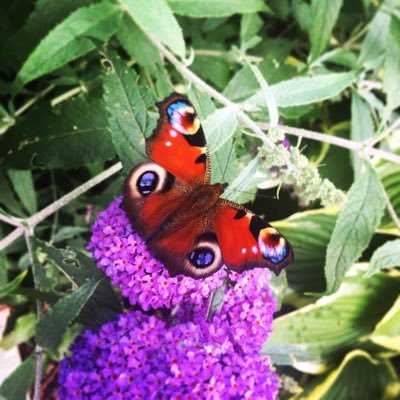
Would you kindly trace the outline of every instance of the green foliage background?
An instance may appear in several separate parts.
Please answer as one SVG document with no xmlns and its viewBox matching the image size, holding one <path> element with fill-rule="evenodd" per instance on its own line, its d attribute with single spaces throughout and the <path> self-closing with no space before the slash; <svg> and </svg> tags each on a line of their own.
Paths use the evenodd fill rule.
<svg viewBox="0 0 400 400">
<path fill-rule="evenodd" d="M 3 2 L 0 7 L 0 119 L 0 302 L 13 308 L 0 347 L 6 349 L 19 345 L 25 356 L 35 349 L 43 354 L 43 365 L 37 364 L 33 353 L 0 385 L 0 399 L 22 399 L 41 370 L 45 381 L 82 326 L 95 327 L 122 311 L 120 298 L 91 260 L 85 249 L 96 212 L 106 207 L 113 197 L 121 194 L 125 174 L 145 157 L 144 141 L 154 128 L 157 115 L 154 103 L 175 90 L 187 93 L 201 117 L 210 148 L 214 182 L 223 179 L 230 184 L 227 196 L 252 208 L 279 228 L 293 244 L 297 261 L 270 284 L 282 307 L 274 323 L 274 332 L 262 350 L 270 355 L 282 378 L 281 398 L 306 399 L 394 399 L 399 397 L 400 335 L 399 267 L 400 252 L 400 0 L 207 0 L 33 0 Z M 288 153 L 280 143 L 286 133 L 293 146 Z M 34 397 L 51 396 L 35 384 Z"/>
</svg>

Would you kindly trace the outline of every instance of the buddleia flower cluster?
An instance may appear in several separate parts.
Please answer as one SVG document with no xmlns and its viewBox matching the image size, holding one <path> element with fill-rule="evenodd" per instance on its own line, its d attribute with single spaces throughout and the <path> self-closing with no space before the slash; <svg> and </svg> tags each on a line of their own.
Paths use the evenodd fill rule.
<svg viewBox="0 0 400 400">
<path fill-rule="evenodd" d="M 278 377 L 271 368 L 269 356 L 260 355 L 261 348 L 271 331 L 272 319 L 276 304 L 268 288 L 269 272 L 264 269 L 255 269 L 239 274 L 222 269 L 210 277 L 198 280 L 184 276 L 170 277 L 164 266 L 153 257 L 144 242 L 131 226 L 125 213 L 120 207 L 122 199 L 117 197 L 108 208 L 99 214 L 92 228 L 92 236 L 88 247 L 99 267 L 128 300 L 132 307 L 113 321 L 106 323 L 97 331 L 86 330 L 75 341 L 70 350 L 71 354 L 61 362 L 59 377 L 59 399 L 263 399 L 276 399 L 278 391 Z M 217 290 L 224 292 L 224 300 L 222 306 L 214 312 L 211 319 L 208 309 L 212 295 Z"/>
</svg>

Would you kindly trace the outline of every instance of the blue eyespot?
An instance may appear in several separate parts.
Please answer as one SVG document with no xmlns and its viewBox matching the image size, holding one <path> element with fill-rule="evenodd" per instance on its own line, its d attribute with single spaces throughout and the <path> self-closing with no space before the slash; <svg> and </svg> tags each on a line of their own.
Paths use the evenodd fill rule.
<svg viewBox="0 0 400 400">
<path fill-rule="evenodd" d="M 203 247 L 198 247 L 189 254 L 189 259 L 192 264 L 193 265 L 197 268 L 205 268 L 211 265 L 214 261 L 215 257 L 214 258 L 214 253 L 211 249 Z"/>
<path fill-rule="evenodd" d="M 184 102 L 180 101 L 176 101 L 168 106 L 167 109 L 167 113 L 171 123 L 171 119 L 175 118 L 174 117 L 175 112 L 178 112 L 179 114 L 179 111 L 188 107 L 188 104 Z"/>
<path fill-rule="evenodd" d="M 144 196 L 146 196 L 150 194 L 154 191 L 157 186 L 159 179 L 158 175 L 154 172 L 152 171 L 148 171 L 146 172 L 145 172 L 138 178 L 137 183 L 137 188 L 140 193 Z"/>
</svg>

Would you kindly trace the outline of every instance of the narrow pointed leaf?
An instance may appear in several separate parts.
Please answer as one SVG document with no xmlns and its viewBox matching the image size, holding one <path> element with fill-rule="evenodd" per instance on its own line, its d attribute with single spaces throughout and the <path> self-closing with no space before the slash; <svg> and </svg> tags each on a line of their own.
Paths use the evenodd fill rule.
<svg viewBox="0 0 400 400">
<path fill-rule="evenodd" d="M 325 271 L 328 293 L 337 290 L 345 274 L 352 264 L 361 256 L 362 252 L 367 246 L 374 232 L 378 227 L 382 217 L 385 206 L 385 200 L 382 186 L 376 173 L 372 166 L 367 164 L 366 169 L 359 175 L 354 183 L 349 190 L 347 203 L 343 206 L 339 214 L 327 251 Z"/>
</svg>

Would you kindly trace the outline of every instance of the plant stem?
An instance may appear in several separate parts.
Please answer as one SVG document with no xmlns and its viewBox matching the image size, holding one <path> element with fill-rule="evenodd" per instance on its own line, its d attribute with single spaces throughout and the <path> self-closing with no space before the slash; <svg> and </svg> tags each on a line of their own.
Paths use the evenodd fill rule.
<svg viewBox="0 0 400 400">
<path fill-rule="evenodd" d="M 21 221 L 23 221 L 19 218 L 11 216 L 7 216 L 0 213 L 0 221 L 2 221 L 10 225 L 16 226 L 17 227 L 21 226 Z"/>
<path fill-rule="evenodd" d="M 35 226 L 73 200 L 122 169 L 122 164 L 119 162 L 78 187 L 35 214 L 21 222 L 21 226 L 16 229 L 0 241 L 0 252 L 15 240 L 24 234 L 25 230 L 33 229 Z"/>
<path fill-rule="evenodd" d="M 43 348 L 39 344 L 35 344 L 35 349 L 36 362 L 35 371 L 35 377 L 33 395 L 33 400 L 40 400 L 40 393 L 42 377 L 43 363 Z M 36 266 L 31 242 L 31 238 L 33 235 L 33 228 L 29 228 L 25 230 L 25 238 L 30 262 L 33 273 L 34 287 L 38 290 L 39 283 L 37 280 L 37 274 L 35 271 Z M 39 320 L 43 312 L 42 303 L 38 300 L 36 301 L 37 313 L 37 319 Z"/>
<path fill-rule="evenodd" d="M 367 156 L 373 156 L 400 164 L 400 157 L 399 155 L 382 150 L 371 147 L 365 148 L 365 143 L 328 135 L 309 130 L 282 125 L 273 128 L 283 133 L 296 136 L 331 144 L 340 147 L 348 149 L 357 152 L 359 152 Z M 258 123 L 259 127 L 264 130 L 270 129 L 270 125 L 267 123 Z"/>
<path fill-rule="evenodd" d="M 386 191 L 387 190 L 384 190 L 384 194 L 386 203 L 386 207 L 392 219 L 392 220 L 396 227 L 399 231 L 400 233 L 400 220 L 396 213 L 396 212 Z"/>
</svg>

